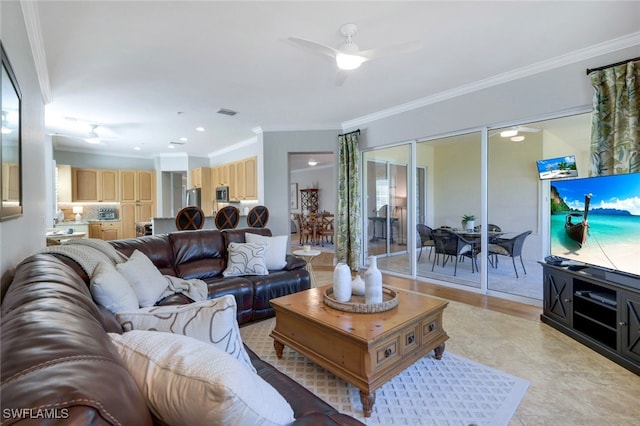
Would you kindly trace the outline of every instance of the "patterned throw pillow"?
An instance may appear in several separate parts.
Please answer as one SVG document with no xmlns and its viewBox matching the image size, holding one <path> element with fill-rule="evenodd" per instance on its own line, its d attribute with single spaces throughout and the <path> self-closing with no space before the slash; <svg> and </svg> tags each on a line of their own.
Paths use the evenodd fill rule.
<svg viewBox="0 0 640 426">
<path fill-rule="evenodd" d="M 230 242 L 228 248 L 228 255 L 227 268 L 223 272 L 223 276 L 228 277 L 248 275 L 268 275 L 268 269 L 265 262 L 265 257 L 266 245 L 262 243 L 240 243 Z"/>
<path fill-rule="evenodd" d="M 133 330 L 150 330 L 185 335 L 209 343 L 226 352 L 247 366 L 252 372 L 256 371 L 251 362 L 242 342 L 236 315 L 237 307 L 235 298 L 231 295 L 226 295 L 219 298 L 182 305 L 174 305 L 150 307 L 116 314 L 116 318 L 126 332 Z"/>
<path fill-rule="evenodd" d="M 213 346 L 187 336 L 153 331 L 134 330 L 123 334 L 109 333 L 127 369 L 146 399 L 150 409 L 162 424 L 179 425 L 285 425 L 294 421 L 292 408 L 280 393 L 258 375 L 249 371 L 230 355 Z"/>
</svg>

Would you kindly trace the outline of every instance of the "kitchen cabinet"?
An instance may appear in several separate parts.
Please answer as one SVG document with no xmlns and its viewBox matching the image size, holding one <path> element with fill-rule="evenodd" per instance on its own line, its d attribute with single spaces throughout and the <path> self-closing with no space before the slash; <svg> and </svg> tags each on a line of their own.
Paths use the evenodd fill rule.
<svg viewBox="0 0 640 426">
<path fill-rule="evenodd" d="M 229 187 L 229 193 L 230 199 L 235 201 L 248 200 L 257 200 L 257 157 L 250 157 L 230 164 L 229 171 L 231 179 Z"/>
<path fill-rule="evenodd" d="M 118 170 L 112 170 L 88 169 L 78 168 L 72 168 L 72 202 L 118 202 Z"/>
<path fill-rule="evenodd" d="M 105 240 L 115 240 L 121 238 L 121 225 L 120 221 L 104 221 L 100 222 L 91 222 L 89 225 L 89 238 L 95 238 Z"/>
<path fill-rule="evenodd" d="M 68 203 L 72 202 L 72 173 L 70 165 L 61 165 L 56 165 L 56 199 L 58 203 Z"/>
<path fill-rule="evenodd" d="M 136 238 L 136 222 L 149 222 L 154 215 L 155 207 L 155 172 L 143 170 L 121 170 L 120 173 L 121 196 L 120 200 L 121 238 Z"/>
</svg>

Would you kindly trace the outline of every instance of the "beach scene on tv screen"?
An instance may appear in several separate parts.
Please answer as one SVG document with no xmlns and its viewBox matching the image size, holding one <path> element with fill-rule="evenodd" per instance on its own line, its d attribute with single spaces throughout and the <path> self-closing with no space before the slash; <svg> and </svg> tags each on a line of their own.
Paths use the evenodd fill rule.
<svg viewBox="0 0 640 426">
<path fill-rule="evenodd" d="M 567 156 L 563 157 L 540 160 L 537 161 L 537 166 L 540 179 L 555 179 L 573 177 L 578 177 L 578 173 L 574 156 Z"/>
<path fill-rule="evenodd" d="M 551 254 L 577 261 L 634 274 L 640 275 L 640 173 L 557 181 L 551 182 L 551 215 L 550 232 Z M 586 194 L 590 194 L 585 240 L 581 243 L 577 241 L 575 235 L 571 235 L 570 228 L 579 224 L 584 217 Z"/>
</svg>

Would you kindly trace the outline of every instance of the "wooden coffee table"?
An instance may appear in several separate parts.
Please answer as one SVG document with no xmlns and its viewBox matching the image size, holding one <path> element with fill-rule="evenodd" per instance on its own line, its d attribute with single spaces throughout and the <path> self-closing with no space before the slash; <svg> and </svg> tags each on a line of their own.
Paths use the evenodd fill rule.
<svg viewBox="0 0 640 426">
<path fill-rule="evenodd" d="M 399 295 L 398 306 L 388 311 L 379 313 L 349 313 L 329 307 L 323 302 L 323 295 L 328 286 L 323 286 L 270 300 L 276 314 L 276 325 L 270 336 L 274 339 L 274 347 L 278 357 L 282 359 L 284 346 L 288 346 L 347 382 L 359 388 L 365 418 L 370 416 L 375 400 L 375 390 L 434 349 L 436 359 L 441 359 L 448 336 L 442 326 L 442 314 L 448 302 L 422 295 L 394 289 Z"/>
</svg>

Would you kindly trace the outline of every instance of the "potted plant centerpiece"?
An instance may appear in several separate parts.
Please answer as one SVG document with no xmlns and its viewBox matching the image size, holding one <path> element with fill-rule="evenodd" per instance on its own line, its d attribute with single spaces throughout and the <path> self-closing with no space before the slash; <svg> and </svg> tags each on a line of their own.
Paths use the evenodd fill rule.
<svg viewBox="0 0 640 426">
<path fill-rule="evenodd" d="M 473 231 L 475 227 L 475 216 L 466 214 L 462 216 L 462 225 L 463 229 Z"/>
</svg>

